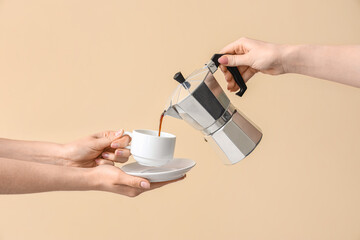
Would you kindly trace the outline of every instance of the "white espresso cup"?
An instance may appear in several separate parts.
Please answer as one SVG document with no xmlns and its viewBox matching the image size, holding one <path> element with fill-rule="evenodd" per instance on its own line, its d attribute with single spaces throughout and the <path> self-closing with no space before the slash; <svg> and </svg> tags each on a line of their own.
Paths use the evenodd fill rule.
<svg viewBox="0 0 360 240">
<path fill-rule="evenodd" d="M 160 138 L 158 135 L 158 131 L 150 130 L 145 130 L 141 129 L 139 130 L 134 130 L 131 134 L 130 132 L 126 132 L 123 134 L 128 135 L 132 138 L 131 145 L 125 148 L 130 149 L 132 156 L 139 164 L 147 166 L 152 166 L 157 167 L 161 166 L 165 164 L 169 161 L 173 159 L 174 152 L 175 148 L 176 136 L 172 134 L 168 133 L 162 132 Z"/>
</svg>

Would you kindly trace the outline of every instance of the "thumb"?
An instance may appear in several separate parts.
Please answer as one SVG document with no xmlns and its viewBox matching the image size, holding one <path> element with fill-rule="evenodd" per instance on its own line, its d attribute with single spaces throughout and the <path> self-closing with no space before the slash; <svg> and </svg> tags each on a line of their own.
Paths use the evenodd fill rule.
<svg viewBox="0 0 360 240">
<path fill-rule="evenodd" d="M 108 131 L 103 133 L 96 139 L 97 143 L 97 145 L 101 148 L 105 148 L 110 146 L 113 141 L 119 138 L 124 134 L 124 130 L 122 128 L 121 130 L 116 132 L 112 131 Z"/>
<path fill-rule="evenodd" d="M 218 59 L 218 62 L 223 65 L 226 66 L 250 66 L 251 64 L 249 59 L 248 54 L 243 54 L 239 55 L 224 55 Z"/>
<path fill-rule="evenodd" d="M 120 184 L 121 184 L 136 188 L 149 189 L 150 189 L 150 182 L 146 179 L 138 177 L 136 177 L 129 175 L 125 173 L 123 174 L 121 174 L 120 181 L 119 185 Z"/>
</svg>

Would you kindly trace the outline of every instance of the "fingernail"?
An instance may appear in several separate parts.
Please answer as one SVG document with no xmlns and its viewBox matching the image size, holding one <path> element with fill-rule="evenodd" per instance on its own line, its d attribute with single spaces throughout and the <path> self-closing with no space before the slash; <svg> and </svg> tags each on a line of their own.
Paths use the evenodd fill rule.
<svg viewBox="0 0 360 240">
<path fill-rule="evenodd" d="M 146 182 L 141 182 L 140 184 L 142 188 L 147 189 L 151 188 L 150 187 L 150 183 Z"/>
<path fill-rule="evenodd" d="M 224 65 L 228 64 L 228 58 L 225 56 L 223 56 L 219 58 L 218 61 L 220 64 L 226 64 Z"/>
<path fill-rule="evenodd" d="M 114 153 L 118 156 L 122 156 L 123 155 L 123 151 L 121 150 L 119 150 Z"/>
<path fill-rule="evenodd" d="M 95 161 L 98 165 L 100 161 L 99 159 L 95 159 Z"/>
<path fill-rule="evenodd" d="M 111 147 L 114 148 L 119 148 L 120 146 L 120 144 L 118 143 L 111 143 Z"/>
<path fill-rule="evenodd" d="M 124 130 L 122 129 L 118 131 L 115 133 L 115 136 L 117 137 L 123 134 Z"/>
<path fill-rule="evenodd" d="M 103 154 L 102 152 L 102 157 L 107 158 L 109 157 L 109 154 L 104 152 Z"/>
</svg>

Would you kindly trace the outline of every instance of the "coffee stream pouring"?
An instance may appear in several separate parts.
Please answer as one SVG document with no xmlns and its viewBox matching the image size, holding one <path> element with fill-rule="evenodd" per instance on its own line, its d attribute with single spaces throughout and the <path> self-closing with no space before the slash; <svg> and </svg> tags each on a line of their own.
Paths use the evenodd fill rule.
<svg viewBox="0 0 360 240">
<path fill-rule="evenodd" d="M 239 162 L 253 151 L 262 138 L 262 134 L 259 129 L 252 124 L 248 119 L 233 106 L 228 98 L 213 75 L 217 70 L 219 65 L 218 60 L 223 54 L 215 54 L 212 58 L 210 62 L 200 69 L 195 71 L 185 79 L 180 72 L 175 74 L 174 79 L 180 83 L 170 98 L 164 114 L 173 117 L 184 120 L 196 129 L 201 131 L 205 136 L 205 140 L 215 143 L 219 149 L 223 160 L 228 164 L 233 164 Z M 241 97 L 247 89 L 247 87 L 241 75 L 236 67 L 227 67 L 241 90 L 235 94 Z"/>
</svg>

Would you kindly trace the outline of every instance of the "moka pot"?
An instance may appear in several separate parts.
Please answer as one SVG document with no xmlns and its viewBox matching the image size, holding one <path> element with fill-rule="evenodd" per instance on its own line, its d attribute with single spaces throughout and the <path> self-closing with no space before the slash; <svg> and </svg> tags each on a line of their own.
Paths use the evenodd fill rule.
<svg viewBox="0 0 360 240">
<path fill-rule="evenodd" d="M 253 124 L 237 109 L 233 105 L 213 75 L 217 70 L 219 65 L 218 60 L 222 54 L 215 54 L 212 58 L 210 62 L 200 69 L 195 71 L 185 79 L 179 71 L 173 78 L 180 83 L 172 95 L 166 108 L 165 115 L 171 116 L 183 120 L 204 134 L 206 141 L 214 143 L 213 145 L 221 155 L 226 164 L 233 164 L 238 162 L 250 154 L 256 147 L 262 138 L 262 134 L 258 127 Z M 227 68 L 240 88 L 239 92 L 235 94 L 241 97 L 247 89 L 247 87 L 237 67 L 227 67 Z"/>
</svg>

